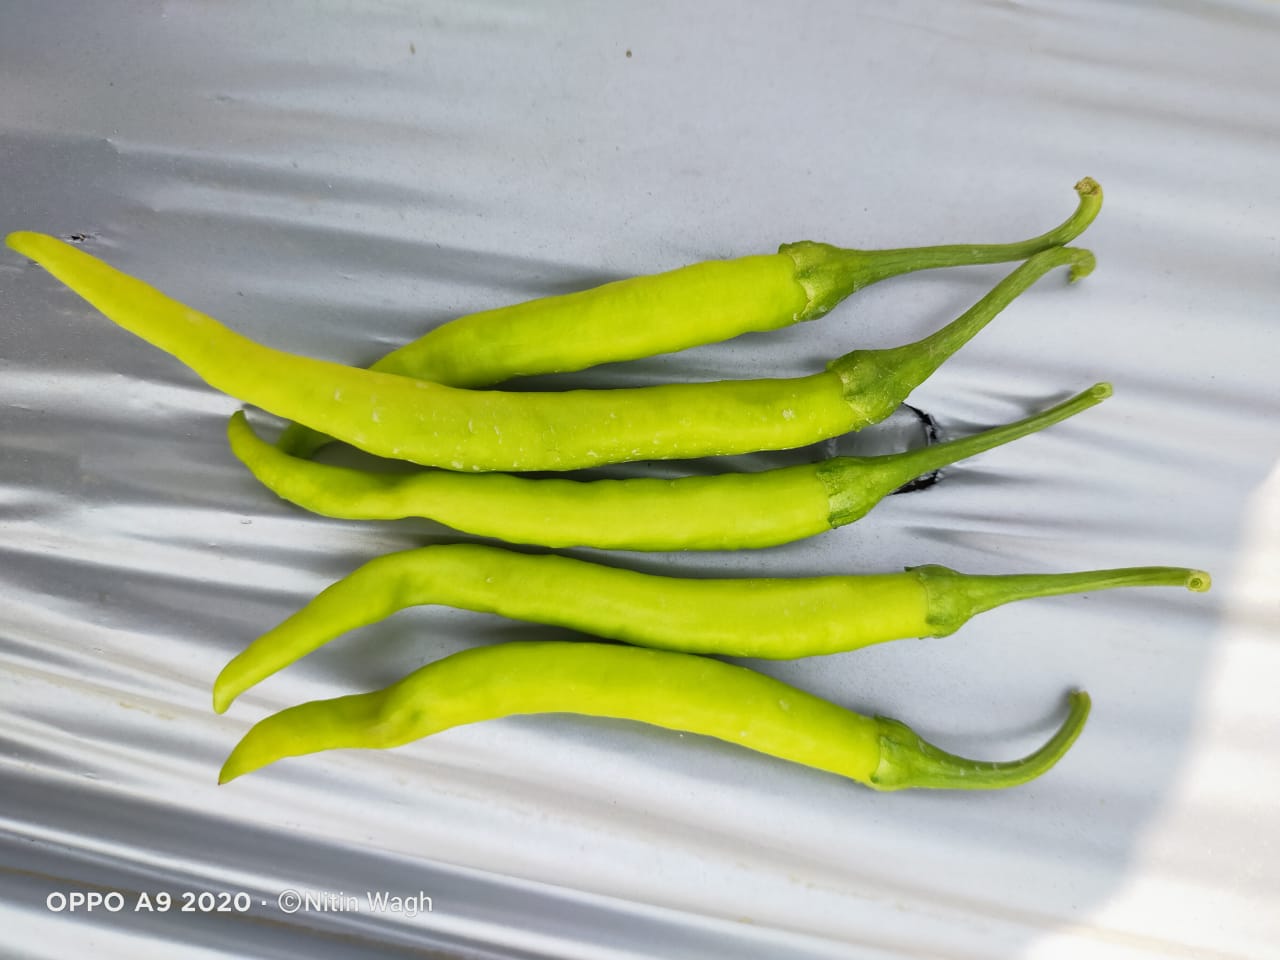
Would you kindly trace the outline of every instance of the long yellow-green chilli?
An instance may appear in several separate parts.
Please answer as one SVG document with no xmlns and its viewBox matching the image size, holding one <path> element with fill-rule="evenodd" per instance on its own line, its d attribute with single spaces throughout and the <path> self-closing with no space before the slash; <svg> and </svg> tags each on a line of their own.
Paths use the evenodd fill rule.
<svg viewBox="0 0 1280 960">
<path fill-rule="evenodd" d="M 312 427 L 373 454 L 456 470 L 487 471 L 566 470 L 634 460 L 687 458 L 798 447 L 863 427 L 886 417 L 919 384 L 1037 278 L 1057 266 L 1070 266 L 1072 278 L 1088 274 L 1095 262 L 1088 251 L 1059 247 L 1038 254 L 1017 268 L 976 305 L 945 328 L 919 342 L 888 350 L 856 351 L 832 362 L 825 373 L 795 379 L 730 381 L 624 389 L 531 393 L 468 390 L 296 356 L 252 342 L 207 316 L 55 238 L 30 232 L 8 236 L 9 247 L 35 260 L 115 322 L 182 361 L 213 387 L 282 417 Z"/>
<path fill-rule="evenodd" d="M 911 788 L 996 789 L 1022 784 L 1046 772 L 1066 753 L 1084 726 L 1091 702 L 1083 691 L 1070 694 L 1068 715 L 1058 731 L 1037 751 L 1017 761 L 975 761 L 949 754 L 923 740 L 904 724 L 887 718 L 863 716 L 747 668 L 692 655 L 586 642 L 517 642 L 467 650 L 430 663 L 383 690 L 300 704 L 258 721 L 235 747 L 219 772 L 221 784 L 284 758 L 338 748 L 391 748 L 461 725 L 513 715 L 568 713 L 630 720 L 713 737 L 765 754 L 843 776 L 883 791 Z"/>
<path fill-rule="evenodd" d="M 379 359 L 370 369 L 461 387 L 488 387 L 516 376 L 580 370 L 594 365 L 670 352 L 821 317 L 852 293 L 881 279 L 922 269 L 1024 260 L 1042 250 L 1072 242 L 1094 220 L 1102 204 L 1101 187 L 1089 177 L 1077 183 L 1078 208 L 1064 223 L 1042 235 L 1021 242 L 983 245 L 964 244 L 887 250 L 856 250 L 808 241 L 783 245 L 776 254 L 700 263 L 656 275 L 626 279 L 581 292 L 539 299 L 457 318 Z M 329 439 L 304 427 L 292 425 L 280 436 L 279 447 L 298 456 L 312 452 Z"/>
<path fill-rule="evenodd" d="M 220 713 L 242 692 L 338 636 L 414 605 L 440 604 L 567 628 L 636 645 L 692 653 L 771 659 L 789 659 L 847 651 L 892 639 L 948 636 L 976 614 L 1017 600 L 1135 586 L 1181 586 L 1196 591 L 1208 590 L 1210 577 L 1202 571 L 1172 567 L 1141 567 L 1058 574 L 968 575 L 934 564 L 891 574 L 780 578 L 689 579 L 640 573 L 552 554 L 530 555 L 478 543 L 427 546 L 380 556 L 325 589 L 297 613 L 258 638 L 225 666 L 214 683 L 213 708 Z"/>
<path fill-rule="evenodd" d="M 259 438 L 240 411 L 227 424 L 230 448 L 260 482 L 282 498 L 318 514 L 345 519 L 427 518 L 468 533 L 530 545 L 637 550 L 723 550 L 767 547 L 805 538 L 858 520 L 885 497 L 913 479 L 1054 424 L 1110 397 L 1110 384 L 1100 383 L 1071 399 L 1034 416 L 972 436 L 901 453 L 872 457 L 843 457 L 767 471 L 665 479 L 647 478 L 585 481 L 557 478 L 533 479 L 498 473 L 472 474 L 433 470 L 409 474 L 384 474 L 322 464 L 291 456 Z"/>
</svg>

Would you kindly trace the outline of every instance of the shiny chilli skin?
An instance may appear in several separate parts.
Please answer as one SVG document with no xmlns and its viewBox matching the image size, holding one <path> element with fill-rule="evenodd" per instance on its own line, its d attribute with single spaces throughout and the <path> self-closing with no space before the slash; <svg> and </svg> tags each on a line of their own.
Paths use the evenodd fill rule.
<svg viewBox="0 0 1280 960">
<path fill-rule="evenodd" d="M 256 640 L 227 664 L 214 683 L 214 709 L 222 713 L 238 694 L 342 634 L 380 620 L 412 605 L 439 604 L 567 628 L 637 645 L 691 653 L 772 659 L 789 659 L 842 652 L 897 639 L 947 636 L 980 612 L 1025 599 L 1124 587 L 1179 586 L 1198 592 L 1210 588 L 1209 574 L 1181 567 L 1141 567 L 1057 574 L 968 575 L 937 565 L 914 567 L 901 573 L 787 578 L 681 578 L 641 573 L 552 554 L 532 555 L 480 544 L 444 544 L 378 556 L 323 591 L 298 612 Z"/>
<path fill-rule="evenodd" d="M 1111 395 L 1111 385 L 1102 383 L 1035 416 L 971 436 L 909 451 L 873 457 L 837 457 L 820 462 L 751 473 L 730 473 L 673 479 L 637 478 L 584 481 L 565 478 L 528 478 L 499 473 L 468 474 L 434 469 L 411 474 L 388 474 L 322 464 L 289 455 L 258 437 L 241 411 L 230 419 L 227 431 L 231 451 L 263 485 L 283 499 L 323 516 L 361 520 L 423 517 L 467 533 L 530 545 L 647 551 L 720 550 L 768 547 L 801 539 L 857 521 L 885 497 L 917 477 L 1040 430 L 1098 404 Z"/>
<path fill-rule="evenodd" d="M 666 353 L 732 338 L 747 332 L 772 330 L 823 316 L 852 293 L 885 278 L 924 269 L 1025 260 L 1040 251 L 1070 243 L 1091 224 L 1102 206 L 1102 190 L 1095 180 L 1084 178 L 1076 186 L 1079 206 L 1065 222 L 1038 237 L 1007 244 L 964 244 L 885 250 L 856 250 L 808 241 L 782 245 L 776 254 L 701 262 L 660 274 L 629 278 L 584 291 L 523 302 L 454 319 L 382 357 L 370 369 L 458 387 L 489 387 L 516 376 L 574 371 L 600 364 Z M 322 434 L 294 423 L 284 431 L 278 443 L 282 450 L 295 455 L 309 455 L 329 440 Z"/>
<path fill-rule="evenodd" d="M 893 349 L 856 351 L 831 362 L 822 374 L 790 379 L 726 381 L 621 389 L 531 393 L 469 390 L 302 357 L 261 345 L 58 239 L 28 232 L 8 235 L 7 245 L 37 262 L 116 323 L 182 361 L 214 388 L 378 455 L 459 471 L 521 471 L 566 470 L 637 460 L 690 458 L 800 447 L 878 422 L 1027 287 L 1054 267 L 1068 266 L 1074 279 L 1090 273 L 1095 258 L 1087 251 L 1061 246 L 1037 254 L 1018 267 L 963 316 L 921 341 Z"/>
<path fill-rule="evenodd" d="M 977 761 L 955 756 L 931 745 L 899 721 L 861 715 L 747 668 L 688 654 L 588 642 L 513 642 L 467 650 L 428 664 L 383 690 L 299 704 L 257 722 L 234 748 L 220 771 L 221 784 L 285 758 L 340 748 L 387 749 L 459 726 L 514 715 L 565 713 L 623 719 L 716 738 L 764 754 L 846 777 L 880 791 L 914 788 L 985 790 L 1010 787 L 1030 781 L 1052 768 L 1074 743 L 1088 716 L 1091 700 L 1082 690 L 1070 694 L 1068 714 L 1057 732 L 1034 753 L 1014 761 Z"/>
</svg>

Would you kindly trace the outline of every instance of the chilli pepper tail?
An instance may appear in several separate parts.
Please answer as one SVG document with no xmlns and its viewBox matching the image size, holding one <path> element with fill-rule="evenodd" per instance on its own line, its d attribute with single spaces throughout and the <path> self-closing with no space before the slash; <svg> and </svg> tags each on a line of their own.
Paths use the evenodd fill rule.
<svg viewBox="0 0 1280 960">
<path fill-rule="evenodd" d="M 374 473 L 358 469 L 311 462 L 300 455 L 292 455 L 258 436 L 242 411 L 237 411 L 228 421 L 226 429 L 228 444 L 232 453 L 261 484 L 281 499 L 316 514 L 343 519 L 394 519 L 408 515 L 397 499 L 405 475 Z"/>
<path fill-rule="evenodd" d="M 43 269 L 117 325 L 180 360 L 207 382 L 211 382 L 205 364 L 193 361 L 193 353 L 209 356 L 217 352 L 228 352 L 251 342 L 214 319 L 170 297 L 163 292 L 58 238 L 34 232 L 20 231 L 8 235 L 4 240 L 10 248 L 40 265 Z M 197 339 L 201 344 L 199 351 L 193 347 Z"/>
<path fill-rule="evenodd" d="M 1100 184 L 1086 176 L 1074 186 L 1078 196 L 1077 208 L 1067 220 L 1043 234 L 1023 241 L 1003 244 L 959 244 L 879 250 L 848 249 L 808 241 L 783 245 L 778 252 L 789 255 L 795 263 L 797 278 L 809 296 L 809 305 L 799 319 L 814 319 L 824 315 L 857 290 L 892 276 L 919 270 L 1026 260 L 1039 252 L 1071 243 L 1092 223 L 1102 206 L 1103 196 Z"/>
<path fill-rule="evenodd" d="M 1068 715 L 1054 735 L 1039 749 L 1021 759 L 1012 761 L 977 761 L 950 754 L 927 742 L 903 723 L 878 716 L 880 761 L 868 784 L 877 790 L 886 791 L 914 788 L 955 789 L 998 789 L 1020 785 L 1038 777 L 1053 767 L 1071 747 L 1084 727 L 1090 711 L 1091 701 L 1086 691 L 1075 691 L 1070 694 Z"/>
<path fill-rule="evenodd" d="M 264 461 L 263 448 L 275 449 L 257 435 L 249 423 L 244 410 L 236 410 L 227 421 L 226 436 L 230 451 L 252 475 L 270 489 L 275 489 L 264 478 L 275 472 L 269 468 L 272 461 L 268 458 Z"/>
<path fill-rule="evenodd" d="M 819 473 L 827 487 L 830 508 L 829 523 L 834 528 L 860 519 L 882 499 L 917 478 L 1042 430 L 1097 405 L 1114 394 L 1110 383 L 1100 382 L 1062 403 L 1019 421 L 991 428 L 976 434 L 899 453 L 870 458 L 835 458 L 819 467 Z"/>
<path fill-rule="evenodd" d="M 829 363 L 827 368 L 840 376 L 846 401 L 855 409 L 865 425 L 878 422 L 893 412 L 910 393 L 979 332 L 997 315 L 1040 278 L 1057 267 L 1070 267 L 1070 279 L 1074 281 L 1090 274 L 1095 266 L 1094 254 L 1082 248 L 1057 247 L 1036 254 L 1011 272 L 965 313 L 938 331 L 916 342 L 890 349 L 853 351 Z"/>
<path fill-rule="evenodd" d="M 434 557 L 436 547 L 382 554 L 326 587 L 299 610 L 254 640 L 224 666 L 213 684 L 213 704 L 215 712 L 222 713 L 242 693 L 344 633 L 383 619 L 394 611 L 432 598 L 415 596 L 411 585 L 417 559 L 427 556 Z"/>
<path fill-rule="evenodd" d="M 265 481 L 263 476 L 273 476 L 281 468 L 298 469 L 295 459 L 281 449 L 260 437 L 249 421 L 244 409 L 235 411 L 228 419 L 226 429 L 228 445 L 233 455 L 258 479 L 274 491 L 274 487 Z"/>
<path fill-rule="evenodd" d="M 254 724 L 233 749 L 220 770 L 218 783 L 223 784 L 285 758 L 340 748 L 379 747 L 385 730 L 382 721 L 383 690 L 328 699 L 305 702 L 271 715 Z"/>
</svg>

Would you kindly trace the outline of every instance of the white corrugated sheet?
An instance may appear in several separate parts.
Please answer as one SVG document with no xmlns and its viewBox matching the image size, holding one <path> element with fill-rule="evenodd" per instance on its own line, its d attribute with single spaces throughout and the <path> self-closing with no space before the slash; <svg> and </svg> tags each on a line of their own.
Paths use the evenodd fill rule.
<svg viewBox="0 0 1280 960">
<path fill-rule="evenodd" d="M 948 639 L 903 642 L 762 669 L 863 712 L 897 716 L 949 750 L 992 759 L 1022 755 L 1060 720 L 1065 690 L 1086 687 L 1096 703 L 1087 731 L 1058 767 L 1029 786 L 994 794 L 882 793 L 713 741 L 610 721 L 534 716 L 464 727 L 388 753 L 338 752 L 289 761 L 217 788 L 219 763 L 252 721 L 294 702 L 380 686 L 422 663 L 476 643 L 570 634 L 431 606 L 406 611 L 334 643 L 253 690 L 222 717 L 210 711 L 209 686 L 224 661 L 331 581 L 381 552 L 460 537 L 430 522 L 354 523 L 311 517 L 264 492 L 228 453 L 223 424 L 238 405 L 108 322 L 22 257 L 0 254 L 0 954 L 25 958 L 457 957 L 476 958 L 1213 958 L 1280 957 L 1280 308 L 1280 5 L 1270 2 L 655 3 L 16 2 L 0 8 L 0 229 L 83 235 L 83 247 L 272 346 L 361 364 L 459 313 L 805 239 L 866 247 L 1021 239 L 1065 218 L 1081 175 L 1103 183 L 1107 206 L 1082 241 L 1099 255 L 1098 272 L 1077 286 L 1042 280 L 912 397 L 951 437 L 1017 418 L 1105 378 L 1116 396 L 1072 422 L 951 469 L 930 489 L 892 498 L 861 523 L 790 547 L 738 554 L 606 556 L 635 569 L 747 576 L 883 571 L 926 562 L 986 573 L 1177 563 L 1213 571 L 1213 592 L 1125 591 L 1031 602 L 989 613 Z M 788 330 L 528 384 L 537 388 L 801 374 L 856 346 L 902 344 L 956 316 L 1007 271 L 996 266 L 900 277 L 860 293 L 824 319 Z M 357 896 L 358 910 L 282 912 L 277 900 L 286 889 Z M 249 895 L 244 912 L 181 912 L 183 891 Z M 432 911 L 413 916 L 366 909 L 365 892 L 430 896 Z M 58 894 L 120 891 L 124 910 L 55 910 Z M 168 913 L 134 909 L 163 891 L 177 898 Z M 734 466 L 792 461 L 764 454 Z"/>
</svg>

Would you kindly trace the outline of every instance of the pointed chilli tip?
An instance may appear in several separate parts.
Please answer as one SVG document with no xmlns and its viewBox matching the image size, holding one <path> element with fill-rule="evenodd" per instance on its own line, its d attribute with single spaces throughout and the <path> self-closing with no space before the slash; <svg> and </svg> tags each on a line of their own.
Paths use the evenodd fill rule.
<svg viewBox="0 0 1280 960">
<path fill-rule="evenodd" d="M 241 774 L 234 769 L 233 762 L 236 757 L 236 750 L 234 750 L 229 754 L 219 770 L 218 777 L 218 785 L 223 785 L 235 779 Z"/>
<path fill-rule="evenodd" d="M 226 432 L 229 444 L 234 452 L 241 441 L 250 430 L 245 412 L 242 408 L 235 411 L 227 421 Z"/>
<path fill-rule="evenodd" d="M 251 761 L 247 763 L 241 760 L 242 748 L 249 734 L 245 735 L 236 745 L 228 756 L 219 770 L 218 779 L 218 784 L 222 785 L 230 782 L 261 767 L 263 763 L 255 763 Z"/>
<path fill-rule="evenodd" d="M 31 257 L 31 245 L 39 239 L 42 235 L 28 231 L 16 231 L 8 234 L 5 238 L 5 244 L 11 249 L 23 256 Z"/>
</svg>

